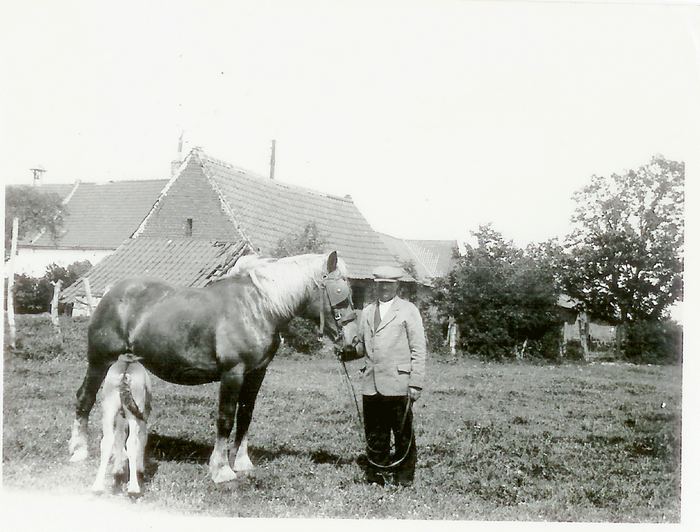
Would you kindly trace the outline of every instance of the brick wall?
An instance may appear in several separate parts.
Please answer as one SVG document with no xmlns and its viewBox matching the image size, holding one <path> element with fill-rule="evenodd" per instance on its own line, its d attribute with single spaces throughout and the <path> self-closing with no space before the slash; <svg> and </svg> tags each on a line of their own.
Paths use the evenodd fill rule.
<svg viewBox="0 0 700 532">
<path fill-rule="evenodd" d="M 192 218 L 192 238 L 198 239 L 239 241 L 240 237 L 233 225 L 223 211 L 218 197 L 207 180 L 199 163 L 192 158 L 186 168 L 168 191 L 155 212 L 150 217 L 142 234 L 144 236 L 178 238 L 187 236 L 187 219 Z"/>
</svg>

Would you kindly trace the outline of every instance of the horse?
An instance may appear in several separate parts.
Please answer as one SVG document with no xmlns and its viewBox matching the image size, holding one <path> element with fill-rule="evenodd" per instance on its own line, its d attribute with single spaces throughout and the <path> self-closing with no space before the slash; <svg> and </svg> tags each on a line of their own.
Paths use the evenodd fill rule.
<svg viewBox="0 0 700 532">
<path fill-rule="evenodd" d="M 114 462 L 110 476 L 113 482 L 115 477 L 126 473 L 127 465 L 129 478 L 127 492 L 129 496 L 137 496 L 141 494 L 140 482 L 144 473 L 144 457 L 148 434 L 147 429 L 147 421 L 151 408 L 151 378 L 142 364 L 127 355 L 123 355 L 108 369 L 103 390 L 102 409 L 102 418 L 103 436 L 101 442 L 101 454 L 100 463 L 92 488 L 93 493 L 102 493 L 105 489 L 105 477 L 110 459 Z"/>
<path fill-rule="evenodd" d="M 327 255 L 309 254 L 278 259 L 246 260 L 245 265 L 203 288 L 179 288 L 153 278 L 131 278 L 117 283 L 102 298 L 95 310 L 88 328 L 87 367 L 84 379 L 76 394 L 75 416 L 69 446 L 73 463 L 88 458 L 87 439 L 88 419 L 99 388 L 111 363 L 124 353 L 132 353 L 151 372 L 162 379 L 176 384 L 191 385 L 220 382 L 216 440 L 209 462 L 210 475 L 216 484 L 234 480 L 237 472 L 246 472 L 254 468 L 248 454 L 248 431 L 257 395 L 267 370 L 280 344 L 279 329 L 296 316 L 311 318 L 320 322 L 319 330 L 331 338 L 342 352 L 356 351 L 358 329 L 345 264 L 334 251 Z M 235 421 L 236 428 L 233 446 L 229 454 L 228 441 Z M 229 459 L 230 454 L 235 457 L 232 469 Z"/>
</svg>

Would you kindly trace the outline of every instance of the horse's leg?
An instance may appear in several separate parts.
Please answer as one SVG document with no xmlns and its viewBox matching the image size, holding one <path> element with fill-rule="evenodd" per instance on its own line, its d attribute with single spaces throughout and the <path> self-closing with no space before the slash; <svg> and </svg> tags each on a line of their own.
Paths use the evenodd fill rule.
<svg viewBox="0 0 700 532">
<path fill-rule="evenodd" d="M 121 429 L 118 422 L 119 412 L 118 396 L 111 395 L 106 401 L 103 410 L 102 431 L 103 433 L 100 446 L 101 450 L 100 462 L 95 480 L 92 486 L 92 491 L 99 493 L 103 492 L 105 488 L 105 477 L 109 460 L 114 450 L 115 432 Z"/>
<path fill-rule="evenodd" d="M 126 444 L 126 449 L 128 457 L 129 469 L 129 480 L 127 488 L 128 495 L 133 496 L 137 496 L 141 494 L 141 489 L 139 481 L 139 477 L 143 475 L 144 465 L 144 456 L 147 430 L 145 422 L 137 419 L 133 416 L 129 416 L 128 427 L 129 425 L 129 435 Z"/>
<path fill-rule="evenodd" d="M 84 460 L 88 457 L 87 438 L 88 418 L 96 399 L 97 392 L 104 379 L 112 360 L 102 360 L 98 362 L 90 360 L 88 366 L 83 382 L 76 394 L 76 414 L 72 429 L 71 438 L 69 444 L 69 451 L 71 454 L 70 462 L 75 462 Z"/>
<path fill-rule="evenodd" d="M 255 469 L 248 455 L 248 439 L 247 435 L 258 393 L 266 373 L 266 366 L 247 374 L 244 379 L 241 389 L 238 402 L 238 408 L 236 416 L 236 430 L 233 451 L 235 455 L 234 465 L 233 469 L 237 472 L 249 471 Z"/>
<path fill-rule="evenodd" d="M 234 480 L 236 476 L 229 463 L 228 448 L 228 441 L 234 422 L 236 409 L 239 393 L 243 380 L 243 375 L 235 373 L 231 369 L 222 375 L 221 380 L 219 398 L 219 412 L 217 422 L 217 437 L 214 449 L 209 462 L 210 472 L 215 483 L 219 483 Z"/>
<path fill-rule="evenodd" d="M 116 422 L 116 428 L 114 441 L 113 458 L 112 475 L 115 479 L 119 478 L 123 481 L 126 477 L 128 464 L 127 457 L 125 449 L 128 432 L 128 424 L 125 418 L 120 414 L 118 414 Z"/>
</svg>

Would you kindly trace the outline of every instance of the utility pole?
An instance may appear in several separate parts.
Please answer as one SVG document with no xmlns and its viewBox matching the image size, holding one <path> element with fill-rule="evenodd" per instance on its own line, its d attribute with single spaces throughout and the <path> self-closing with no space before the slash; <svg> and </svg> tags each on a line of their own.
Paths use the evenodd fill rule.
<svg viewBox="0 0 700 532">
<path fill-rule="evenodd" d="M 271 142 L 271 148 L 270 169 L 270 179 L 274 181 L 275 165 L 275 156 L 276 140 L 273 139 Z"/>
</svg>

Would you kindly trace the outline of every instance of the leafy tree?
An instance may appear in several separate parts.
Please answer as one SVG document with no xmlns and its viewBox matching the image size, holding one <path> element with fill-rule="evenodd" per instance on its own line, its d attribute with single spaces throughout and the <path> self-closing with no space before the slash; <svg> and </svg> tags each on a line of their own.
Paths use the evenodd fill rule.
<svg viewBox="0 0 700 532">
<path fill-rule="evenodd" d="M 278 258 L 302 254 L 315 253 L 321 253 L 326 245 L 325 237 L 318 228 L 314 221 L 309 221 L 299 233 L 292 233 L 284 237 L 279 239 L 275 248 L 271 255 Z"/>
<path fill-rule="evenodd" d="M 21 186 L 8 186 L 6 190 L 5 205 L 5 249 L 9 251 L 11 242 L 12 221 L 16 216 L 19 220 L 18 239 L 29 238 L 37 234 L 44 228 L 54 240 L 59 236 L 63 223 L 66 211 L 59 194 L 43 192 L 39 187 Z"/>
<path fill-rule="evenodd" d="M 507 240 L 487 224 L 472 234 L 477 238 L 477 246 L 466 245 L 466 253 L 459 258 L 456 265 L 447 277 L 436 281 L 437 289 L 436 303 L 447 314 L 454 316 L 460 328 L 462 346 L 470 352 L 497 359 L 512 355 L 527 340 L 539 340 L 557 325 L 556 309 L 557 291 L 552 277 L 548 271 L 539 268 L 537 259 Z"/>
<path fill-rule="evenodd" d="M 615 324 L 624 324 L 635 321 L 659 320 L 667 315 L 667 309 L 682 296 L 684 225 L 683 215 L 684 195 L 684 164 L 655 155 L 649 163 L 637 169 L 605 177 L 594 175 L 588 185 L 573 195 L 577 205 L 572 220 L 575 228 L 565 241 L 566 257 L 562 262 L 562 281 L 565 292 L 582 302 L 586 310 Z"/>
<path fill-rule="evenodd" d="M 64 288 L 69 286 L 87 272 L 92 266 L 90 262 L 86 260 L 73 263 L 67 267 L 63 267 L 53 264 L 47 266 L 45 276 L 38 278 L 31 277 L 24 275 L 17 275 L 15 282 L 15 308 L 19 314 L 29 314 L 49 312 L 54 289 L 52 284 L 61 279 Z M 63 305 L 59 305 L 59 311 L 62 311 Z"/>
<path fill-rule="evenodd" d="M 300 232 L 287 235 L 279 239 L 272 255 L 278 258 L 309 253 L 322 253 L 326 244 L 326 240 L 314 221 L 309 221 Z M 318 337 L 316 325 L 310 320 L 299 317 L 294 317 L 281 332 L 287 344 L 298 352 L 312 354 L 320 350 L 322 343 Z"/>
</svg>

